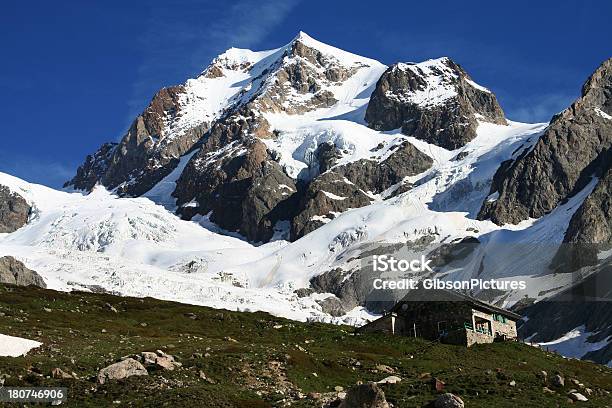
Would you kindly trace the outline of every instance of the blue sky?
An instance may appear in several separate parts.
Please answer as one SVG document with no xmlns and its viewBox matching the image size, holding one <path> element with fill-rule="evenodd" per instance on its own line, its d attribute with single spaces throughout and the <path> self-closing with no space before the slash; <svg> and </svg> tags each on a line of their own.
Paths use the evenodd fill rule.
<svg viewBox="0 0 612 408">
<path fill-rule="evenodd" d="M 390 64 L 399 61 L 416 61 L 447 55 L 463 65 L 475 80 L 493 90 L 510 119 L 526 121 L 546 121 L 578 96 L 582 83 L 603 60 L 612 55 L 612 1 L 516 1 L 512 2 L 402 1 L 368 2 L 301 0 L 240 0 L 227 3 L 207 0 L 121 1 L 64 0 L 60 2 L 39 1 L 5 2 L 0 15 L 0 170 L 36 182 L 58 187 L 72 175 L 85 156 L 104 142 L 118 139 L 159 88 L 181 82 L 201 71 L 213 57 L 232 46 L 255 49 L 275 48 L 288 42 L 300 29 L 323 42 Z"/>
</svg>

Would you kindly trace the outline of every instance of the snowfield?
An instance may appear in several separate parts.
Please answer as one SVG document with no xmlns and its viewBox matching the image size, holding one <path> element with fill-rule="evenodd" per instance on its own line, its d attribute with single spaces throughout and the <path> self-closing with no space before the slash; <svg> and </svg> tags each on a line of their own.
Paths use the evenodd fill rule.
<svg viewBox="0 0 612 408">
<path fill-rule="evenodd" d="M 487 250 L 485 246 L 499 242 L 560 241 L 572 213 L 566 208 L 575 208 L 588 190 L 547 216 L 548 221 L 534 220 L 510 227 L 501 228 L 488 221 L 474 220 L 476 210 L 489 193 L 489 183 L 498 163 L 512 156 L 519 146 L 529 148 L 544 128 L 543 124 L 531 125 L 512 122 L 509 126 L 481 124 L 477 138 L 460 150 L 469 152 L 461 161 L 450 161 L 460 151 L 450 151 L 392 132 L 377 132 L 354 123 L 332 120 L 317 123 L 326 128 L 360 127 L 361 131 L 350 136 L 351 140 L 368 139 L 359 143 L 369 146 L 383 139 L 390 143 L 397 138 L 408 139 L 419 149 L 434 158 L 434 166 L 416 180 L 417 186 L 407 193 L 388 200 L 375 200 L 372 205 L 347 211 L 317 230 L 295 242 L 279 241 L 257 246 L 238 238 L 219 234 L 203 227 L 207 223 L 185 222 L 148 198 L 119 198 L 99 186 L 89 195 L 57 191 L 0 173 L 0 183 L 23 196 L 34 208 L 32 219 L 26 226 L 11 234 L 0 234 L 0 255 L 13 255 L 41 274 L 50 288 L 60 290 L 101 288 L 124 295 L 153 297 L 234 310 L 261 310 L 297 320 L 321 320 L 358 324 L 371 317 L 365 310 L 357 310 L 342 318 L 334 318 L 322 312 L 314 297 L 299 298 L 293 293 L 296 288 L 307 287 L 312 277 L 338 267 L 351 268 L 345 257 L 357 244 L 412 241 L 432 230 L 438 231 L 439 240 L 470 235 L 470 231 L 478 231 L 483 244 L 481 257 L 475 256 L 471 263 L 478 265 Z M 564 282 L 538 276 L 541 272 L 523 266 L 529 264 L 546 264 L 549 259 L 539 259 L 540 254 L 512 253 L 507 255 L 521 258 L 507 262 L 517 267 L 500 269 L 497 264 L 485 269 L 482 278 L 527 278 L 534 293 L 557 287 Z M 448 273 L 446 279 L 468 279 L 475 270 L 468 267 Z M 461 196 L 453 195 L 451 187 L 464 183 Z M 313 124 L 312 134 L 317 135 L 321 128 Z M 172 174 L 161 183 L 171 184 Z M 162 197 L 149 193 L 150 198 Z M 533 272 L 524 277 L 526 270 Z"/>
<path fill-rule="evenodd" d="M 0 334 L 0 357 L 17 357 L 22 356 L 26 354 L 31 350 L 40 346 L 42 343 L 35 341 L 27 339 Z"/>
<path fill-rule="evenodd" d="M 566 357 L 579 359 L 589 352 L 598 350 L 606 346 L 611 339 L 606 339 L 599 342 L 591 343 L 586 340 L 593 334 L 586 331 L 584 324 L 567 333 L 558 339 L 547 342 L 536 343 L 534 345 L 545 349 L 552 350 Z M 612 360 L 607 365 L 612 368 Z M 529 342 L 529 337 L 525 342 Z"/>
</svg>

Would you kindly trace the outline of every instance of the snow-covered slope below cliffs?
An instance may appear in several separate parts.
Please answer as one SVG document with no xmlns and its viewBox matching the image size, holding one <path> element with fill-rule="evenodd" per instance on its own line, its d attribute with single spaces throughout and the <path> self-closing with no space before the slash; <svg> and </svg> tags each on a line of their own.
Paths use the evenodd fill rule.
<svg viewBox="0 0 612 408">
<path fill-rule="evenodd" d="M 425 236 L 434 237 L 428 252 L 438 243 L 446 243 L 469 236 L 478 237 L 483 247 L 461 268 L 442 268 L 440 277 L 452 280 L 476 276 L 485 278 L 522 279 L 532 280 L 533 294 L 536 298 L 541 291 L 556 287 L 561 283 L 549 277 L 540 277 L 553 253 L 543 255 L 535 250 L 530 253 L 516 251 L 506 253 L 504 263 L 487 258 L 484 271 L 479 269 L 480 260 L 499 244 L 508 241 L 527 245 L 531 243 L 544 243 L 556 246 L 562 241 L 563 233 L 572 214 L 588 191 L 583 192 L 557 210 L 538 220 L 531 220 L 515 226 L 500 227 L 489 221 L 478 221 L 475 217 L 480 205 L 489 193 L 491 178 L 502 161 L 515 157 L 531 147 L 538 139 L 547 124 L 527 124 L 511 122 L 507 126 L 481 122 L 478 128 L 477 137 L 459 149 L 452 151 L 409 137 L 405 137 L 420 150 L 433 158 L 434 164 L 430 170 L 414 178 L 415 187 L 402 195 L 343 213 L 315 231 L 248 266 L 254 273 L 249 277 L 253 287 L 273 287 L 281 283 L 293 282 L 296 287 L 308 286 L 311 278 L 337 268 L 352 272 L 356 267 L 356 255 L 365 248 L 383 244 L 413 242 Z M 380 133 L 369 130 L 361 130 L 378 136 L 395 137 L 395 132 Z M 352 133 L 353 137 L 358 138 L 360 133 Z M 345 123 L 348 127 L 357 125 Z"/>
<path fill-rule="evenodd" d="M 12 234 L 0 234 L 0 256 L 13 255 L 42 276 L 50 289 L 68 291 L 73 289 L 86 290 L 104 290 L 127 296 L 144 296 L 234 310 L 259 310 L 298 320 L 310 319 L 358 324 L 367 314 L 358 310 L 342 319 L 335 319 L 321 311 L 314 298 L 297 298 L 291 285 L 262 288 L 251 288 L 249 282 L 250 269 L 238 267 L 242 263 L 251 263 L 279 249 L 284 243 L 278 242 L 256 247 L 238 239 L 213 233 L 192 222 L 183 221 L 160 206 L 145 198 L 118 198 L 99 186 L 89 195 L 61 192 L 39 185 L 31 184 L 0 172 L 0 184 L 23 196 L 33 208 L 33 214 L 28 224 Z M 229 268 L 238 269 L 236 273 L 230 274 L 225 272 Z"/>
</svg>

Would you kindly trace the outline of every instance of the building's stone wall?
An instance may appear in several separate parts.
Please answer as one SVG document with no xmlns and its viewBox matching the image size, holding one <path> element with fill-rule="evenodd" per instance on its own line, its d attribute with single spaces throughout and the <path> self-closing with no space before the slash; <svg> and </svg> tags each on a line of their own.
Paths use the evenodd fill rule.
<svg viewBox="0 0 612 408">
<path fill-rule="evenodd" d="M 449 332 L 464 328 L 464 323 L 471 322 L 471 307 L 464 302 L 407 302 L 398 309 L 398 319 L 403 321 L 403 325 L 397 325 L 397 334 L 414 336 L 414 327 L 416 324 L 416 335 L 425 339 L 434 340 L 439 338 L 439 326 L 444 328 Z"/>
<path fill-rule="evenodd" d="M 518 338 L 516 326 L 516 322 L 507 318 L 505 323 L 494 320 L 493 314 L 479 310 L 473 310 L 473 315 L 489 320 L 491 324 L 491 328 L 493 337 L 497 337 L 509 339 L 514 339 Z"/>
<path fill-rule="evenodd" d="M 494 336 L 497 336 L 508 339 L 516 339 L 518 336 L 516 322 L 512 320 L 508 320 L 504 323 L 493 320 L 493 330 Z"/>
<path fill-rule="evenodd" d="M 453 330 L 448 333 L 448 334 L 443 340 L 444 343 L 449 344 L 461 345 L 465 346 L 467 345 L 466 330 L 467 329 L 461 328 L 459 329 Z"/>
<path fill-rule="evenodd" d="M 367 324 L 359 329 L 360 332 L 381 332 L 391 334 L 396 334 L 395 327 L 396 320 L 395 314 L 388 314 L 380 318 Z"/>
<path fill-rule="evenodd" d="M 445 343 L 469 346 L 479 343 L 491 343 L 499 339 L 513 339 L 517 338 L 516 322 L 508 318 L 506 323 L 494 320 L 494 315 L 486 310 L 478 309 L 472 303 L 451 301 L 433 302 L 423 301 L 425 302 L 404 302 L 395 308 L 396 312 L 388 314 L 359 329 L 360 332 L 383 332 L 391 334 L 424 338 L 430 340 L 435 340 L 439 339 Z M 482 333 L 475 330 L 477 320 L 485 320 L 487 329 L 490 333 Z"/>
<path fill-rule="evenodd" d="M 465 330 L 466 338 L 465 345 L 469 347 L 475 344 L 489 343 L 493 343 L 494 337 L 487 334 L 477 332 L 470 330 Z"/>
</svg>

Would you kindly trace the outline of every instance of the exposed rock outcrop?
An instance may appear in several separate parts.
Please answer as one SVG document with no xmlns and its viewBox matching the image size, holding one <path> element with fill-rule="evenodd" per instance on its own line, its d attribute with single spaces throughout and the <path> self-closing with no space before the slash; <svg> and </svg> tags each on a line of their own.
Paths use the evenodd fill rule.
<svg viewBox="0 0 612 408">
<path fill-rule="evenodd" d="M 339 408 L 353 408 L 357 407 L 378 408 L 389 408 L 389 404 L 386 399 L 384 391 L 375 383 L 367 383 L 365 384 L 358 385 L 349 389 L 346 394 L 346 398 L 340 403 Z"/>
<path fill-rule="evenodd" d="M 532 149 L 525 152 L 514 161 L 503 163 L 495 175 L 492 183 L 491 194 L 497 193 L 497 200 L 486 200 L 478 215 L 478 219 L 490 219 L 499 225 L 510 223 L 514 224 L 529 218 L 538 218 L 548 213 L 558 205 L 583 189 L 590 182 L 592 175 L 603 175 L 605 165 L 609 160 L 612 143 L 612 59 L 608 59 L 595 72 L 583 86 L 581 98 L 560 114 L 554 117 L 549 126 Z"/>
<path fill-rule="evenodd" d="M 23 263 L 10 256 L 0 257 L 0 283 L 22 286 L 29 286 L 31 285 L 46 288 L 46 285 L 42 277 L 36 272 L 27 268 Z"/>
<path fill-rule="evenodd" d="M 297 190 L 294 181 L 284 173 L 281 167 L 271 159 L 265 145 L 255 137 L 244 142 L 236 141 L 219 150 L 206 153 L 204 149 L 199 152 L 189 164 L 179 179 L 175 193 L 183 217 L 189 219 L 197 213 L 204 215 L 210 214 L 210 220 L 227 230 L 239 232 L 252 241 L 268 241 L 273 234 L 273 228 L 277 221 L 289 218 L 291 197 Z"/>
<path fill-rule="evenodd" d="M 595 265 L 602 261 L 599 256 L 600 252 L 612 249 L 612 157 L 606 160 L 608 168 L 599 179 L 595 188 L 573 215 L 564 237 L 563 243 L 553 261 L 553 268 L 559 272 L 572 272 L 586 266 Z"/>
<path fill-rule="evenodd" d="M 317 158 L 319 169 L 322 173 L 310 182 L 301 197 L 299 205 L 299 211 L 292 221 L 291 235 L 292 241 L 313 231 L 343 212 L 349 209 L 362 207 L 368 205 L 372 202 L 372 194 L 378 194 L 401 182 L 407 177 L 421 173 L 431 167 L 433 162 L 431 158 L 418 150 L 410 143 L 406 141 L 397 147 L 387 158 L 380 162 L 373 160 L 363 159 L 345 164 L 334 166 L 336 159 L 341 156 L 331 143 L 324 143 L 319 146 L 315 154 Z"/>
<path fill-rule="evenodd" d="M 332 170 L 343 176 L 360 187 L 364 191 L 375 193 L 381 193 L 391 187 L 403 181 L 405 177 L 413 176 L 423 172 L 430 168 L 434 161 L 428 156 L 420 151 L 409 142 L 405 141 L 394 150 L 387 158 L 380 162 L 364 159 L 344 165 L 336 167 Z"/>
<path fill-rule="evenodd" d="M 494 94 L 473 82 L 466 72 L 457 64 L 447 57 L 416 64 L 399 63 L 390 67 L 379 80 L 367 108 L 365 119 L 370 127 L 380 130 L 391 130 L 401 128 L 404 133 L 448 149 L 455 149 L 464 145 L 475 137 L 479 120 L 500 124 L 507 124 L 503 112 Z"/>
<path fill-rule="evenodd" d="M 372 199 L 367 195 L 356 185 L 342 176 L 332 171 L 323 174 L 310 182 L 306 190 L 302 196 L 299 206 L 300 210 L 298 214 L 293 218 L 291 228 L 291 237 L 293 241 L 313 231 L 328 222 L 336 216 L 350 208 L 358 208 L 370 204 Z"/>
<path fill-rule="evenodd" d="M 24 198 L 8 189 L 6 186 L 0 185 L 0 233 L 11 233 L 24 226 L 28 221 L 31 212 L 31 208 Z"/>
<path fill-rule="evenodd" d="M 531 342 L 549 342 L 560 338 L 580 326 L 586 345 L 600 343 L 612 336 L 612 309 L 610 305 L 612 301 L 612 263 L 608 261 L 594 267 L 589 276 L 585 280 L 577 279 L 575 284 L 559 293 L 521 309 L 520 313 L 528 318 L 519 327 L 519 335 L 523 338 L 529 337 Z M 588 353 L 589 347 L 584 347 L 585 354 L 577 357 L 601 363 L 606 365 L 612 358 L 612 342 L 602 347 L 594 347 Z"/>
<path fill-rule="evenodd" d="M 99 371 L 97 378 L 98 384 L 104 384 L 111 380 L 120 380 L 135 376 L 147 376 L 148 373 L 145 367 L 139 362 L 131 358 L 128 358 L 117 363 L 111 365 Z"/>
<path fill-rule="evenodd" d="M 234 109 L 214 125 L 203 142 L 200 151 L 193 157 L 178 181 L 174 195 L 178 201 L 183 218 L 189 218 L 195 214 L 210 215 L 210 220 L 227 230 L 238 231 L 250 240 L 265 242 L 271 238 L 275 222 L 292 219 L 298 202 L 296 181 L 290 178 L 258 139 L 266 139 L 276 137 L 261 112 L 280 112 L 298 114 L 335 104 L 337 100 L 324 88 L 345 80 L 353 74 L 359 66 L 346 66 L 334 57 L 306 44 L 304 34 L 300 34 L 283 52 L 274 64 L 253 81 L 254 87 L 242 92 L 236 100 Z M 339 176 L 324 177 L 305 189 L 298 217 L 293 224 L 292 235 L 295 239 L 323 224 L 312 217 L 322 216 L 369 204 L 371 200 L 355 186 L 335 190 L 329 184 L 338 181 Z M 332 144 L 329 149 L 319 148 L 318 157 L 319 171 L 326 171 L 335 163 L 336 153 Z M 350 199 L 342 204 L 330 197 L 340 197 L 342 192 L 351 195 Z M 319 190 L 328 188 L 337 192 L 326 195 Z M 313 201 L 313 195 L 320 198 Z"/>
<path fill-rule="evenodd" d="M 87 156 L 84 163 L 78 167 L 77 172 L 74 178 L 64 184 L 64 187 L 71 187 L 77 190 L 90 191 L 94 188 L 96 184 L 100 182 L 108 170 L 112 158 L 117 146 L 117 143 L 104 143 L 95 153 Z"/>
<path fill-rule="evenodd" d="M 283 112 L 291 114 L 298 114 L 317 109 L 334 105 L 337 101 L 332 93 L 324 88 L 345 80 L 353 74 L 357 67 L 346 66 L 342 64 L 333 56 L 324 54 L 319 50 L 307 45 L 304 39 L 305 34 L 300 33 L 294 40 L 279 59 L 276 66 L 271 70 L 272 74 L 262 79 L 260 88 L 251 101 L 252 107 L 264 112 Z"/>
<path fill-rule="evenodd" d="M 178 163 L 179 158 L 190 150 L 202 137 L 208 129 L 209 123 L 205 122 L 172 134 L 172 137 L 166 137 L 172 127 L 168 125 L 180 116 L 181 106 L 181 97 L 185 92 L 184 86 L 180 85 L 162 89 L 156 94 L 147 109 L 135 120 L 125 136 L 117 147 L 110 163 L 109 168 L 102 179 L 102 183 L 109 188 L 117 188 L 119 193 L 123 195 L 137 196 L 146 192 L 170 172 Z"/>
<path fill-rule="evenodd" d="M 145 193 L 170 172 L 178 163 L 180 157 L 186 153 L 199 141 L 209 128 L 210 123 L 205 121 L 185 126 L 180 121 L 187 91 L 184 84 L 161 89 L 153 98 L 147 108 L 134 120 L 126 134 L 118 145 L 112 144 L 105 144 L 93 155 L 88 156 L 84 164 L 78 169 L 77 175 L 65 185 L 89 191 L 96 183 L 100 183 L 110 189 L 115 189 L 120 195 L 137 196 Z"/>
</svg>

